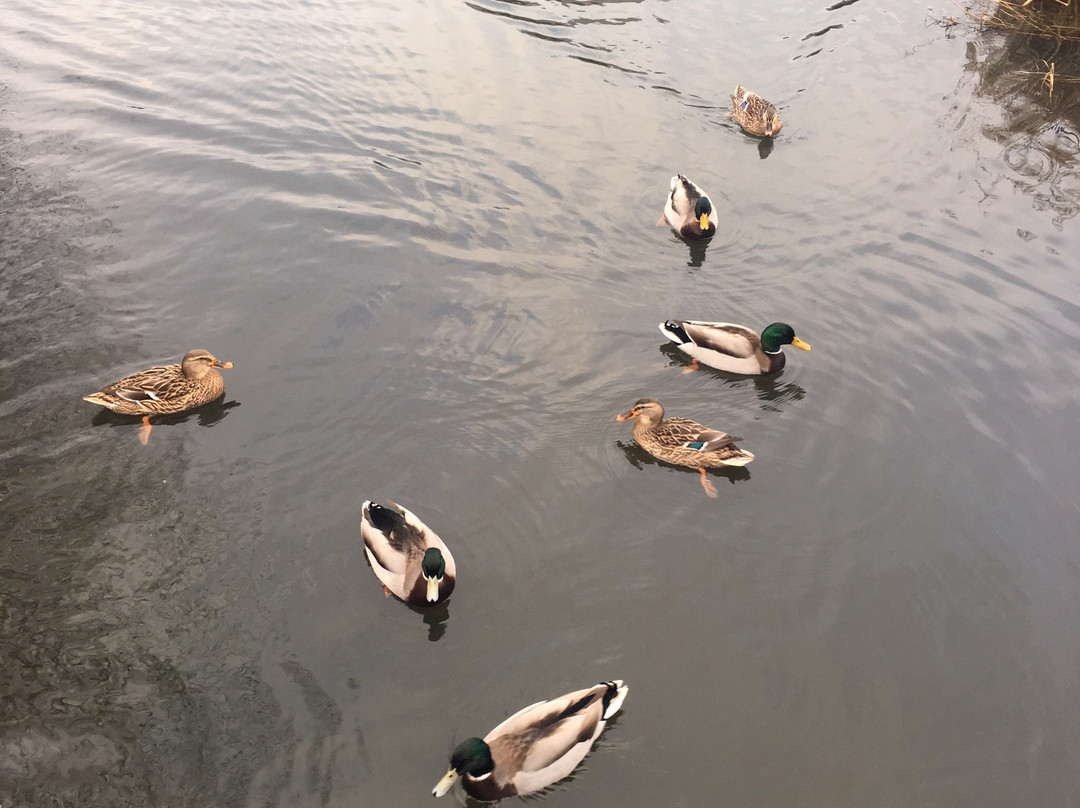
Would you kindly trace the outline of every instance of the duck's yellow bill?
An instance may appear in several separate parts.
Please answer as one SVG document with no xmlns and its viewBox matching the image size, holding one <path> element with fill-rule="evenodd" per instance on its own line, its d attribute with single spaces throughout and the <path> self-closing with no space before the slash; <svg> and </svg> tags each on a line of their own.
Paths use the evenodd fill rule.
<svg viewBox="0 0 1080 808">
<path fill-rule="evenodd" d="M 233 363 L 231 361 L 227 361 L 223 362 L 219 360 L 214 363 L 214 366 L 220 368 L 225 369 L 229 369 L 233 367 Z"/>
<path fill-rule="evenodd" d="M 796 336 L 793 340 L 791 344 L 795 347 L 803 350 L 810 351 L 812 346 Z"/>
<path fill-rule="evenodd" d="M 699 222 L 701 230 L 706 231 L 709 225 L 709 218 L 707 213 L 701 215 Z"/>
<path fill-rule="evenodd" d="M 439 597 L 439 578 L 425 578 L 426 582 L 426 600 L 431 603 L 437 602 Z"/>
<path fill-rule="evenodd" d="M 620 422 L 636 417 L 636 413 L 632 410 L 618 416 L 617 416 L 616 420 Z"/>
<path fill-rule="evenodd" d="M 436 785 L 433 790 L 433 796 L 437 798 L 442 796 L 448 792 L 460 775 L 456 770 L 450 768 L 440 781 Z"/>
</svg>

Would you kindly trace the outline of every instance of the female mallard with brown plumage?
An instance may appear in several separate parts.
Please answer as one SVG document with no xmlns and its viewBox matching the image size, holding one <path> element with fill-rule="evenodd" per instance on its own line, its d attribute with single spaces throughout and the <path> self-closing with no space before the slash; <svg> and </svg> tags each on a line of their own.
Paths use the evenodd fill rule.
<svg viewBox="0 0 1080 808">
<path fill-rule="evenodd" d="M 688 239 L 702 239 L 711 238 L 716 232 L 716 223 L 709 218 L 713 213 L 713 207 L 708 195 L 694 183 L 680 173 L 671 178 L 670 191 L 666 201 L 663 215 L 656 222 L 657 227 L 667 222 L 675 232 Z"/>
<path fill-rule="evenodd" d="M 656 398 L 646 397 L 638 400 L 629 411 L 616 417 L 618 421 L 637 419 L 633 428 L 633 437 L 640 446 L 656 458 L 670 463 L 699 469 L 703 486 L 708 496 L 717 497 L 716 487 L 706 477 L 706 469 L 726 466 L 737 467 L 745 466 L 754 459 L 754 455 L 733 445 L 743 439 L 705 426 L 688 418 L 680 417 L 665 418 L 663 406 Z"/>
<path fill-rule="evenodd" d="M 770 324 L 759 335 L 750 328 L 736 324 L 670 319 L 659 325 L 660 330 L 693 359 L 692 364 L 684 373 L 696 369 L 698 361 L 720 370 L 747 375 L 775 374 L 785 366 L 786 358 L 780 347 L 787 344 L 806 351 L 811 350 L 811 346 L 796 336 L 791 326 L 780 322 Z"/>
<path fill-rule="evenodd" d="M 149 415 L 178 413 L 204 405 L 221 397 L 225 391 L 224 379 L 215 368 L 231 369 L 233 363 L 220 361 L 203 349 L 188 351 L 179 364 L 152 367 L 126 377 L 104 387 L 99 391 L 83 397 L 86 401 L 97 404 L 122 415 L 143 415 L 143 424 L 138 437 L 145 446 L 151 430 Z"/>
<path fill-rule="evenodd" d="M 363 503 L 361 529 L 366 555 L 376 575 L 383 584 L 385 592 L 416 606 L 429 606 L 447 599 L 453 591 L 456 581 L 456 568 L 453 556 L 438 535 L 409 510 L 387 499 L 385 506 L 368 500 Z"/>
<path fill-rule="evenodd" d="M 780 131 L 782 123 L 774 105 L 752 91 L 744 89 L 740 84 L 731 98 L 733 108 L 728 114 L 749 134 L 760 137 L 772 137 Z"/>
<path fill-rule="evenodd" d="M 568 776 L 584 758 L 602 731 L 606 723 L 620 708 L 629 688 L 620 680 L 613 680 L 526 707 L 503 721 L 482 739 L 474 737 L 462 741 L 452 752 L 449 769 L 432 791 L 435 798 L 444 795 L 460 777 L 466 792 L 475 799 L 489 801 L 540 790 Z"/>
</svg>

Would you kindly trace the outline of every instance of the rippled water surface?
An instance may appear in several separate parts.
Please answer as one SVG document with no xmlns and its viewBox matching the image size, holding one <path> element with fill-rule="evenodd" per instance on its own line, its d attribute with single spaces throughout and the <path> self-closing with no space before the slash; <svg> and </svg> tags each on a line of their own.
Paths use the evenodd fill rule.
<svg viewBox="0 0 1080 808">
<path fill-rule="evenodd" d="M 203 4 L 10 0 L 0 18 L 0 792 L 3 806 L 334 806 L 427 804 L 452 746 L 536 700 L 618 676 L 631 686 L 625 705 L 579 771 L 541 797 L 550 806 L 1064 806 L 1080 802 L 1080 557 L 1078 522 L 1080 126 L 1055 106 L 1000 79 L 1027 57 L 998 33 L 939 24 L 950 4 L 661 2 L 224 0 Z M 422 612 L 385 597 L 365 561 L 358 526 L 362 499 L 399 499 L 437 529 L 457 557 L 459 584 L 449 605 Z M 79 400 L 108 381 L 199 346 L 234 362 L 224 401 L 159 423 L 143 448 L 137 425 Z M 668 316 L 791 325 L 813 346 L 772 379 L 692 372 L 655 327 Z M 696 473 L 652 461 L 614 418 L 641 396 L 746 438 L 753 465 L 712 475 L 720 497 L 706 499 Z M 691 246 L 654 224 L 676 170 L 711 191 L 721 224 L 711 244 Z M 770 97 L 786 123 L 774 143 L 745 137 L 723 113 L 736 82 Z"/>
</svg>

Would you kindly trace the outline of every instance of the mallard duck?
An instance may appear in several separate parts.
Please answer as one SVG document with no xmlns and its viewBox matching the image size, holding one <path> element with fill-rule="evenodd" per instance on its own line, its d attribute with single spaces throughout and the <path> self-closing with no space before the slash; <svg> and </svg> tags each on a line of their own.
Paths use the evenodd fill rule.
<svg viewBox="0 0 1080 808">
<path fill-rule="evenodd" d="M 392 593 L 405 602 L 418 606 L 427 606 L 446 600 L 453 591 L 456 581 L 456 567 L 453 556 L 440 537 L 409 510 L 387 499 L 386 506 L 369 500 L 363 503 L 361 530 L 367 558 L 388 596 Z"/>
<path fill-rule="evenodd" d="M 771 137 L 777 134 L 783 125 L 774 105 L 752 91 L 744 89 L 740 84 L 731 98 L 733 108 L 728 114 L 749 134 L 760 137 Z"/>
<path fill-rule="evenodd" d="M 772 323 L 763 330 L 760 336 L 751 329 L 737 324 L 670 319 L 659 325 L 660 330 L 684 352 L 693 358 L 692 365 L 686 372 L 696 369 L 699 360 L 709 366 L 720 370 L 747 375 L 775 374 L 785 366 L 786 358 L 780 347 L 787 344 L 806 351 L 811 350 L 811 346 L 796 336 L 791 326 L 785 323 Z"/>
<path fill-rule="evenodd" d="M 717 491 L 706 475 L 706 469 L 725 466 L 740 467 L 749 464 L 755 457 L 752 453 L 738 448 L 733 444 L 744 439 L 705 426 L 691 419 L 680 417 L 664 418 L 664 408 L 656 398 L 646 397 L 638 400 L 629 411 L 617 417 L 618 422 L 638 418 L 633 428 L 633 437 L 641 447 L 658 459 L 678 465 L 696 468 L 700 471 L 702 485 L 709 497 L 717 497 Z"/>
<path fill-rule="evenodd" d="M 482 739 L 474 737 L 462 741 L 452 752 L 448 771 L 433 789 L 435 798 L 444 795 L 460 777 L 465 791 L 475 799 L 490 801 L 543 789 L 569 775 L 586 755 L 610 718 L 620 709 L 629 688 L 620 680 L 613 680 L 528 706 L 503 721 Z"/>
<path fill-rule="evenodd" d="M 699 187 L 683 175 L 679 174 L 671 178 L 670 191 L 665 204 L 664 214 L 658 219 L 656 225 L 661 226 L 666 222 L 673 229 L 682 236 L 689 239 L 700 239 L 711 238 L 716 232 L 716 224 L 709 218 L 713 211 L 711 200 Z"/>
<path fill-rule="evenodd" d="M 140 441 L 146 445 L 151 429 L 149 415 L 177 413 L 201 406 L 215 400 L 224 394 L 225 386 L 223 377 L 215 368 L 231 369 L 232 363 L 219 360 L 205 350 L 197 349 L 187 352 L 180 363 L 148 368 L 104 387 L 99 391 L 83 397 L 85 401 L 99 405 L 123 415 L 143 415 L 143 426 L 140 430 Z"/>
</svg>

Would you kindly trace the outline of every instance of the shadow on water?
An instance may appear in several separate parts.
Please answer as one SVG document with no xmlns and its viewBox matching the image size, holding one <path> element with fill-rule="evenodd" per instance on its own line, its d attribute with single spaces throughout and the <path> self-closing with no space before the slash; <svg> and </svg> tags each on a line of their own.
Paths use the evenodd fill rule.
<svg viewBox="0 0 1080 808">
<path fill-rule="evenodd" d="M 689 251 L 689 259 L 686 265 L 692 269 L 697 269 L 702 267 L 704 263 L 707 249 L 712 239 L 700 240 L 681 239 L 687 244 Z"/>
<path fill-rule="evenodd" d="M 201 407 L 179 413 L 151 416 L 150 423 L 154 426 L 178 425 L 188 422 L 192 417 L 196 417 L 198 425 L 204 427 L 211 427 L 223 420 L 231 409 L 241 406 L 241 402 L 233 400 L 226 401 L 222 398 Z M 91 422 L 94 427 L 122 427 L 129 428 L 141 425 L 141 416 L 118 414 L 106 409 L 98 409 Z"/>
<path fill-rule="evenodd" d="M 634 468 L 642 471 L 647 466 L 655 465 L 692 474 L 696 478 L 701 476 L 698 470 L 657 459 L 639 446 L 635 441 L 615 441 L 617 446 L 623 453 Z M 749 480 L 751 476 L 748 466 L 740 467 L 724 467 L 707 469 L 707 473 L 711 476 L 724 478 L 733 485 L 737 482 Z"/>
<path fill-rule="evenodd" d="M 410 604 L 406 604 L 411 611 L 422 615 L 424 624 L 428 626 L 428 641 L 437 642 L 445 635 L 449 618 L 449 599 L 433 606 L 427 607 L 420 607 Z"/>
<path fill-rule="evenodd" d="M 1077 159 L 1080 154 L 1080 42 L 1060 41 L 1025 30 L 1005 30 L 989 27 L 967 45 L 965 71 L 978 79 L 975 94 L 994 101 L 1003 111 L 1003 124 L 983 126 L 983 135 L 1001 146 L 1001 156 L 1010 172 L 1004 177 L 1033 200 L 1035 208 L 1049 213 L 1056 227 L 1080 213 L 1080 172 Z M 1062 13 L 1075 16 L 1076 10 L 1062 5 Z M 994 198 L 992 189 L 983 188 L 984 196 Z"/>
<path fill-rule="evenodd" d="M 445 634 L 448 626 L 449 616 L 449 599 L 431 606 L 417 606 L 402 600 L 391 593 L 388 597 L 408 608 L 412 612 L 422 616 L 423 622 L 428 628 L 428 641 L 437 643 Z M 371 560 L 365 551 L 364 558 L 368 568 L 372 569 Z"/>
<path fill-rule="evenodd" d="M 700 363 L 694 373 L 706 374 L 729 386 L 742 386 L 753 383 L 758 400 L 763 402 L 762 409 L 779 412 L 783 410 L 782 404 L 802 400 L 806 395 L 806 389 L 794 382 L 782 382 L 783 371 L 768 376 L 749 376 L 725 372 Z M 691 365 L 691 358 L 680 350 L 674 343 L 666 342 L 659 345 L 659 351 L 667 357 L 669 367 L 680 367 L 685 372 Z"/>
<path fill-rule="evenodd" d="M 806 395 L 805 389 L 800 385 L 794 382 L 783 382 L 779 379 L 783 372 L 777 375 L 752 377 L 758 399 L 764 403 L 762 408 L 771 411 L 783 411 L 779 404 L 802 400 Z"/>
</svg>

